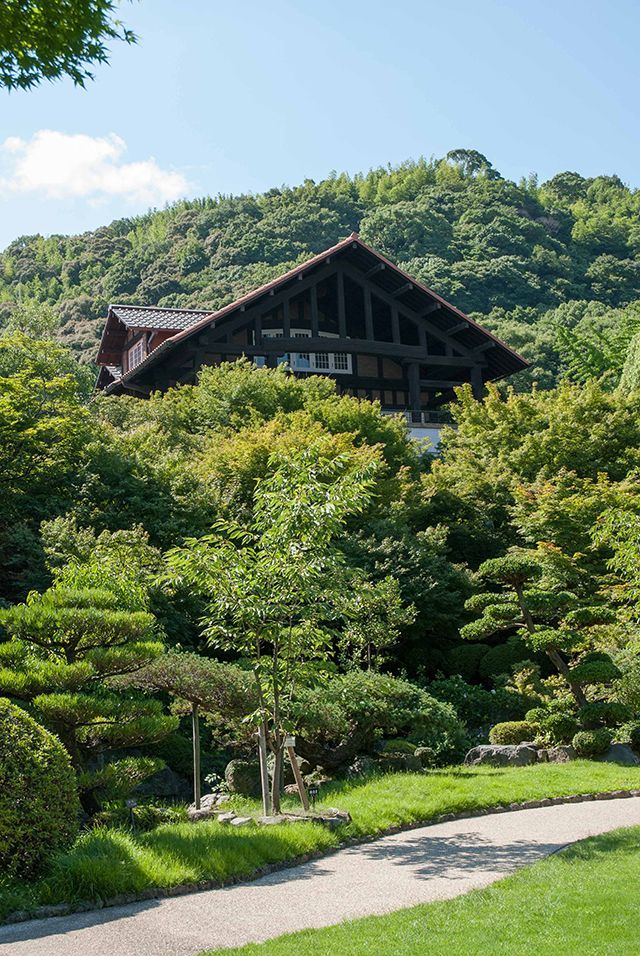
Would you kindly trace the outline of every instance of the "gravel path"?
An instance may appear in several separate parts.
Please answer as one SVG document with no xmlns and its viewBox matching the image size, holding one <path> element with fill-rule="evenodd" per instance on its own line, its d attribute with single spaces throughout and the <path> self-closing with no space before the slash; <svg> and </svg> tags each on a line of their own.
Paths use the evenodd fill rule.
<svg viewBox="0 0 640 956">
<path fill-rule="evenodd" d="M 208 947 L 236 946 L 250 941 L 260 941 L 299 929 L 324 926 L 367 915 L 379 914 L 434 900 L 450 898 L 491 883 L 523 865 L 530 864 L 572 842 L 617 828 L 640 824 L 640 797 L 562 805 L 503 813 L 440 824 L 391 835 L 365 845 L 344 849 L 327 857 L 244 884 L 211 891 L 0 927 L 1 956 L 193 956 Z"/>
</svg>

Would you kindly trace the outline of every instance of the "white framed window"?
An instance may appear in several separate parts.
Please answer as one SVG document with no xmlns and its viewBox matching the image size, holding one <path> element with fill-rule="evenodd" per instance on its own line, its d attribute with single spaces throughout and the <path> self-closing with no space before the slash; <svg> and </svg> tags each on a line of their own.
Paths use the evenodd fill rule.
<svg viewBox="0 0 640 956">
<path fill-rule="evenodd" d="M 145 340 L 143 336 L 127 351 L 127 366 L 128 370 L 131 370 L 142 362 L 146 356 Z"/>
<path fill-rule="evenodd" d="M 337 372 L 351 372 L 351 367 L 350 356 L 346 353 L 341 352 L 333 354 L 334 364 L 334 370 Z"/>
<path fill-rule="evenodd" d="M 306 371 L 323 373 L 330 372 L 346 374 L 350 374 L 352 370 L 352 358 L 350 354 L 342 352 L 319 352 L 315 353 L 303 352 L 298 352 L 278 356 L 277 363 L 281 364 L 287 362 L 294 371 Z M 290 328 L 290 338 L 311 338 L 312 334 L 310 329 Z M 263 338 L 284 338 L 283 329 L 266 329 L 262 331 Z M 319 331 L 318 336 L 325 338 L 338 338 L 337 333 Z"/>
</svg>

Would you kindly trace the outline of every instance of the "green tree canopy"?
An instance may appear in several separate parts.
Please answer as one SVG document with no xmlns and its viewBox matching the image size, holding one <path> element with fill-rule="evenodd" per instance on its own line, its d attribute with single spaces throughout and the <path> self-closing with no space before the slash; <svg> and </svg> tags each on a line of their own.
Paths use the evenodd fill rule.
<svg viewBox="0 0 640 956">
<path fill-rule="evenodd" d="M 10 89 L 29 89 L 44 80 L 53 80 L 68 75 L 76 85 L 84 86 L 87 80 L 93 79 L 90 66 L 108 61 L 108 43 L 113 40 L 135 43 L 135 35 L 115 17 L 116 2 L 111 0 L 5 0 L 0 9 L 0 85 Z"/>
</svg>

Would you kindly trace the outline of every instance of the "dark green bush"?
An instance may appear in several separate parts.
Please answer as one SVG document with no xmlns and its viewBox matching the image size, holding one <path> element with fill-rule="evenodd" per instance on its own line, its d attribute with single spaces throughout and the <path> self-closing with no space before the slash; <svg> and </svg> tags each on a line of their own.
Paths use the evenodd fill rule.
<svg viewBox="0 0 640 956">
<path fill-rule="evenodd" d="M 422 768 L 431 768 L 436 766 L 436 756 L 433 750 L 428 747 L 420 747 L 415 750 L 414 756 L 420 761 Z"/>
<path fill-rule="evenodd" d="M 572 743 L 577 755 L 583 758 L 594 758 L 603 755 L 608 749 L 611 743 L 612 737 L 610 731 L 605 728 L 597 728 L 599 729 L 580 731 L 574 736 Z"/>
<path fill-rule="evenodd" d="M 479 666 L 480 662 L 484 656 L 490 649 L 489 645 L 481 643 L 471 643 L 467 642 L 452 649 L 447 656 L 446 667 L 447 672 L 452 675 L 459 675 L 466 681 L 470 681 L 479 676 Z"/>
<path fill-rule="evenodd" d="M 501 745 L 517 744 L 527 741 L 532 741 L 536 735 L 536 727 L 526 721 L 510 721 L 496 724 L 489 732 L 489 739 L 491 743 Z"/>
<path fill-rule="evenodd" d="M 606 702 L 593 702 L 580 709 L 578 716 L 581 724 L 585 729 L 594 729 L 603 726 L 613 727 L 630 719 L 631 713 L 628 707 L 624 704 L 612 701 Z"/>
<path fill-rule="evenodd" d="M 43 728 L 24 711 L 4 698 L 0 698 L 0 874 L 14 878 L 31 879 L 43 869 L 54 852 L 70 845 L 78 832 L 80 808 L 77 793 L 75 776 L 67 752 L 57 738 Z"/>
<path fill-rule="evenodd" d="M 616 739 L 623 741 L 628 741 L 632 748 L 640 754 L 640 721 L 634 720 L 636 721 L 631 721 L 619 728 L 618 732 L 616 734 Z"/>
<path fill-rule="evenodd" d="M 539 735 L 545 739 L 547 743 L 558 744 L 569 743 L 573 737 L 580 729 L 580 724 L 575 715 L 566 709 L 565 701 L 551 701 L 547 707 L 540 707 L 527 711 L 525 719 L 536 727 Z"/>
<path fill-rule="evenodd" d="M 479 674 L 485 681 L 504 674 L 510 675 L 515 665 L 532 658 L 532 652 L 521 638 L 511 637 L 505 643 L 492 648 L 483 656 L 479 664 Z"/>
<path fill-rule="evenodd" d="M 427 746 L 432 748 L 439 763 L 454 762 L 464 755 L 467 741 L 463 726 L 451 706 L 436 699 L 419 686 L 385 674 L 353 670 L 315 688 L 301 690 L 296 706 L 300 738 L 298 752 L 307 759 L 329 769 L 336 769 L 343 763 L 348 766 L 357 754 L 373 752 L 379 739 L 393 737 L 406 737 L 416 746 Z"/>
<path fill-rule="evenodd" d="M 426 690 L 437 699 L 451 704 L 470 732 L 486 734 L 488 728 L 494 724 L 505 721 L 523 719 L 527 705 L 517 692 L 501 688 L 490 691 L 478 685 L 467 684 L 460 676 L 437 679 L 426 685 Z"/>
<path fill-rule="evenodd" d="M 381 752 L 386 754 L 391 753 L 396 754 L 403 753 L 413 755 L 416 749 L 416 745 L 408 740 L 400 738 L 386 740 Z"/>
</svg>

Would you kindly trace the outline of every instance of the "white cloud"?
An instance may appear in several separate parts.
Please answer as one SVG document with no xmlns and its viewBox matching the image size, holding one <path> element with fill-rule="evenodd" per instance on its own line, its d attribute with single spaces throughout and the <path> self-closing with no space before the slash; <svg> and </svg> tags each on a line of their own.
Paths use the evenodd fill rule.
<svg viewBox="0 0 640 956">
<path fill-rule="evenodd" d="M 138 203 L 159 204 L 179 198 L 188 191 L 189 185 L 182 173 L 162 169 L 154 158 L 133 162 L 122 162 L 127 148 L 125 141 L 113 132 L 103 138 L 82 134 L 68 134 L 53 130 L 39 130 L 28 141 L 17 137 L 9 137 L 0 144 L 0 158 L 4 174 L 0 174 L 0 192 L 18 194 L 35 194 L 54 199 L 85 198 L 94 201 L 103 201 L 111 197 L 121 197 Z"/>
</svg>

